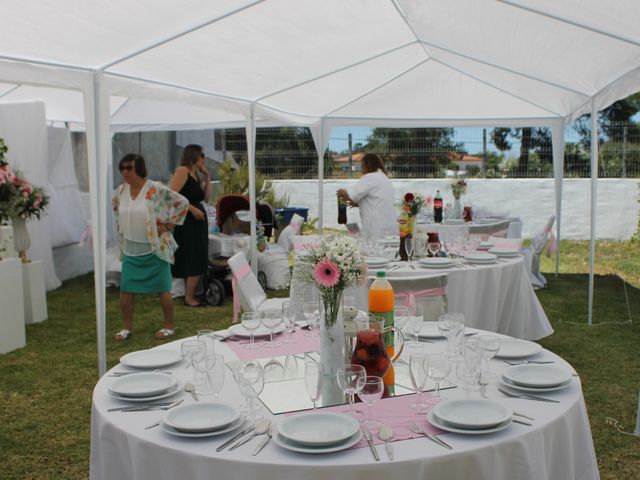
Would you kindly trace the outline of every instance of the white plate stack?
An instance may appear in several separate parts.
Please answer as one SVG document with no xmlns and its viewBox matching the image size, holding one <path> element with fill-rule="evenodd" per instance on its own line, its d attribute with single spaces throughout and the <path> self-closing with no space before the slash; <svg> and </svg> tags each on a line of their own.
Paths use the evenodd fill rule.
<svg viewBox="0 0 640 480">
<path fill-rule="evenodd" d="M 506 247 L 494 247 L 489 249 L 489 253 L 496 255 L 497 257 L 506 258 L 512 258 L 517 257 L 521 254 L 518 249 Z"/>
<path fill-rule="evenodd" d="M 490 400 L 480 399 L 465 399 L 459 400 L 446 401 L 439 404 L 427 415 L 431 424 L 443 430 L 455 433 L 475 435 L 493 433 L 505 429 L 511 424 L 513 412 L 507 408 Z"/>
<path fill-rule="evenodd" d="M 161 427 L 167 433 L 176 436 L 191 438 L 211 437 L 228 433 L 237 429 L 245 423 L 245 419 L 235 407 L 222 403 L 195 403 L 174 408 L 166 413 L 161 419 Z"/>
<path fill-rule="evenodd" d="M 369 270 L 384 270 L 387 266 L 389 262 L 386 258 L 382 257 L 366 257 L 365 260 L 367 264 Z"/>
<path fill-rule="evenodd" d="M 491 264 L 496 263 L 497 259 L 496 255 L 489 253 L 474 253 L 466 256 L 465 258 L 469 263 L 474 264 L 482 265 L 487 264 Z"/>
<path fill-rule="evenodd" d="M 120 358 L 120 363 L 129 367 L 139 369 L 155 369 L 165 367 L 181 361 L 182 357 L 178 351 L 164 348 L 155 348 L 153 349 L 131 352 L 124 355 Z"/>
<path fill-rule="evenodd" d="M 117 379 L 109 385 L 108 389 L 110 394 L 116 399 L 132 402 L 147 402 L 166 398 L 178 392 L 180 388 L 180 384 L 172 375 L 156 372 L 140 372 L 123 376 Z"/>
<path fill-rule="evenodd" d="M 360 439 L 362 435 L 358 421 L 347 414 L 325 412 L 319 413 L 304 414 L 287 417 L 278 424 L 277 431 L 273 438 L 274 442 L 281 447 L 291 451 L 314 454 L 329 453 L 344 450 L 356 444 Z"/>
<path fill-rule="evenodd" d="M 510 367 L 504 370 L 500 383 L 514 390 L 529 393 L 538 393 L 551 392 L 563 389 L 570 385 L 572 378 L 571 374 L 559 367 L 550 365 L 524 364 Z"/>
<path fill-rule="evenodd" d="M 443 269 L 448 268 L 453 266 L 453 262 L 450 258 L 442 257 L 429 257 L 418 260 L 418 263 L 422 266 L 428 268 L 439 269 Z"/>
</svg>

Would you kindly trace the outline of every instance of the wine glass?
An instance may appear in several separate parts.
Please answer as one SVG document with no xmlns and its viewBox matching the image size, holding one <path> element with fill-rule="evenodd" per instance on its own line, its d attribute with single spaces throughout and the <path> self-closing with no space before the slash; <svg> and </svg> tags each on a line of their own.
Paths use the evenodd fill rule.
<svg viewBox="0 0 640 480">
<path fill-rule="evenodd" d="M 358 397 L 366 404 L 368 408 L 366 420 L 364 422 L 365 427 L 371 430 L 379 427 L 381 423 L 373 418 L 372 413 L 374 404 L 383 397 L 384 387 L 383 380 L 381 377 L 373 376 L 367 376 L 364 384 L 362 388 L 358 393 Z"/>
<path fill-rule="evenodd" d="M 427 245 L 427 249 L 429 253 L 430 253 L 432 257 L 436 257 L 438 253 L 439 253 L 441 249 L 441 245 L 440 242 L 429 242 Z"/>
<path fill-rule="evenodd" d="M 250 336 L 250 342 L 243 347 L 249 349 L 255 349 L 260 347 L 254 342 L 254 332 L 260 327 L 261 323 L 261 312 L 246 312 L 241 315 L 241 325 L 249 332 Z"/>
<path fill-rule="evenodd" d="M 405 239 L 405 250 L 407 254 L 408 260 L 409 261 L 411 261 L 411 259 L 413 251 L 413 240 L 410 236 Z"/>
<path fill-rule="evenodd" d="M 203 382 L 196 386 L 196 393 L 200 395 L 209 395 L 214 394 L 209 382 L 209 373 L 214 370 L 217 359 L 215 356 L 207 356 L 206 347 L 204 351 L 195 353 L 192 356 L 192 363 L 196 371 L 202 375 Z"/>
<path fill-rule="evenodd" d="M 314 413 L 317 409 L 317 402 L 321 396 L 324 376 L 324 372 L 323 365 L 317 361 L 307 360 L 305 363 L 305 383 L 308 394 L 313 404 Z"/>
<path fill-rule="evenodd" d="M 183 359 L 187 364 L 187 366 L 193 366 L 193 356 L 195 355 L 199 357 L 205 354 L 206 350 L 206 346 L 204 342 L 200 340 L 188 340 L 181 343 L 181 355 Z M 199 381 L 196 377 L 196 371 L 194 368 L 192 381 L 195 383 Z"/>
<path fill-rule="evenodd" d="M 394 325 L 400 329 L 403 329 L 408 322 L 410 318 L 409 312 L 409 308 L 405 306 L 396 305 L 394 308 Z"/>
<path fill-rule="evenodd" d="M 419 413 L 425 413 L 427 410 L 427 406 L 421 399 L 427 378 L 428 368 L 428 358 L 426 354 L 422 353 L 414 353 L 410 355 L 409 369 L 412 385 L 416 394 L 416 400 L 413 404 L 409 405 L 410 409 L 415 410 Z"/>
<path fill-rule="evenodd" d="M 224 355 L 216 354 L 213 368 L 207 371 L 207 377 L 211 390 L 217 399 L 220 395 L 224 384 L 225 376 L 225 366 Z"/>
<path fill-rule="evenodd" d="M 261 394 L 264 387 L 264 379 L 261 365 L 256 361 L 250 361 L 243 363 L 237 373 L 237 381 L 241 394 L 247 398 L 249 402 L 249 411 L 246 417 L 251 420 L 256 420 L 262 418 L 262 416 L 255 408 L 255 399 Z"/>
<path fill-rule="evenodd" d="M 303 312 L 304 316 L 308 323 L 309 327 L 309 333 L 306 334 L 306 336 L 317 336 L 319 335 L 316 329 L 316 325 L 319 329 L 320 308 L 320 304 L 316 301 L 310 302 L 303 302 Z"/>
<path fill-rule="evenodd" d="M 440 381 L 444 379 L 449 375 L 451 368 L 451 363 L 445 354 L 438 353 L 433 354 L 429 354 L 427 358 L 428 364 L 428 377 L 435 381 L 435 389 L 436 401 L 440 400 Z"/>
<path fill-rule="evenodd" d="M 356 417 L 362 413 L 355 409 L 354 398 L 356 393 L 361 390 L 366 380 L 366 373 L 365 368 L 360 365 L 350 364 L 338 369 L 336 376 L 337 381 L 340 388 L 344 393 L 349 395 L 349 400 L 350 408 L 348 413 Z"/>
<path fill-rule="evenodd" d="M 496 355 L 500 348 L 500 338 L 495 335 L 483 335 L 479 337 L 481 348 L 483 352 L 482 360 L 483 362 L 483 374 L 488 378 L 495 378 L 497 375 L 491 372 L 490 364 L 490 360 Z"/>
<path fill-rule="evenodd" d="M 270 340 L 266 347 L 269 348 L 276 348 L 281 346 L 282 344 L 274 341 L 274 332 L 278 326 L 282 323 L 282 315 L 281 310 L 273 309 L 266 309 L 262 311 L 262 324 L 266 327 L 270 334 Z"/>
<path fill-rule="evenodd" d="M 442 323 L 441 329 L 446 331 L 446 337 L 448 342 L 447 351 L 450 358 L 455 358 L 459 357 L 459 345 L 463 336 L 464 328 L 464 316 L 459 313 L 447 313 L 440 316 L 438 321 Z"/>
<path fill-rule="evenodd" d="M 409 348 L 422 348 L 422 344 L 419 340 L 419 335 L 421 331 L 423 324 L 423 306 L 420 304 L 414 304 L 410 312 L 409 323 L 409 328 L 410 332 L 415 336 L 415 340 L 409 343 Z"/>
<path fill-rule="evenodd" d="M 197 339 L 205 342 L 206 346 L 207 354 L 208 357 L 215 357 L 215 338 L 213 330 L 197 330 Z"/>
<path fill-rule="evenodd" d="M 282 305 L 282 319 L 286 332 L 287 330 L 288 336 L 283 342 L 289 344 L 297 343 L 299 341 L 292 336 L 295 331 L 295 314 L 293 309 L 290 305 L 290 302 L 286 301 Z"/>
</svg>

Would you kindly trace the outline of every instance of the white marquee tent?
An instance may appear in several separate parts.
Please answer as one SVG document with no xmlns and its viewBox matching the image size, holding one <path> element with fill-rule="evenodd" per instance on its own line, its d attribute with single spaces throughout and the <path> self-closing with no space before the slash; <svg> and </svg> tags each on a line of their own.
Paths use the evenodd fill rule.
<svg viewBox="0 0 640 480">
<path fill-rule="evenodd" d="M 164 129 L 221 126 L 247 122 L 250 172 L 254 168 L 255 127 L 262 125 L 308 125 L 315 139 L 320 164 L 332 126 L 345 125 L 401 127 L 506 126 L 547 126 L 552 129 L 557 187 L 556 206 L 559 220 L 564 125 L 584 113 L 592 113 L 593 127 L 597 111 L 640 89 L 640 5 L 632 0 L 454 0 L 447 2 L 432 0 L 189 0 L 82 1 L 76 0 L 1 0 L 5 14 L 0 20 L 0 97 L 11 100 L 39 96 L 46 100 L 49 119 L 84 124 L 88 135 L 93 234 L 95 239 L 95 276 L 100 374 L 105 370 L 104 330 L 105 310 L 104 274 L 108 159 L 111 130 Z M 597 162 L 592 161 L 592 204 L 596 203 Z M 595 212 L 592 205 L 592 229 L 595 225 Z M 597 159 L 597 148 L 592 148 L 592 159 Z M 590 281 L 590 316 L 593 285 Z"/>
</svg>

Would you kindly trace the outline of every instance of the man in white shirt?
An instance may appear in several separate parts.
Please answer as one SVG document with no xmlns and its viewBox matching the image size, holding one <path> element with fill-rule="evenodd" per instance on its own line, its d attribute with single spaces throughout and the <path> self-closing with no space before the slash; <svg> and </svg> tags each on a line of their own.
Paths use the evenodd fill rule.
<svg viewBox="0 0 640 480">
<path fill-rule="evenodd" d="M 394 191 L 393 184 L 389 179 L 382 160 L 376 154 L 366 153 L 361 160 L 361 168 L 363 175 L 357 183 L 346 189 L 340 189 L 336 191 L 337 196 L 346 199 L 351 206 L 360 208 L 360 215 L 362 222 L 361 235 L 367 240 L 373 241 L 384 238 L 385 232 L 390 231 L 395 232 L 397 228 L 397 216 L 394 204 Z"/>
</svg>

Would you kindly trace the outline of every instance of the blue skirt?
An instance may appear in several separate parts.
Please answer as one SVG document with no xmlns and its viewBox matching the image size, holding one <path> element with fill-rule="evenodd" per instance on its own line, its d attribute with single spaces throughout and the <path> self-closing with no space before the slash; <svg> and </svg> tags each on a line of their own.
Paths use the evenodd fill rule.
<svg viewBox="0 0 640 480">
<path fill-rule="evenodd" d="M 120 288 L 121 292 L 130 293 L 141 293 L 148 294 L 170 292 L 172 287 L 172 281 L 170 264 L 162 260 L 153 254 L 148 254 L 141 256 L 123 256 L 122 261 L 121 283 Z"/>
</svg>

